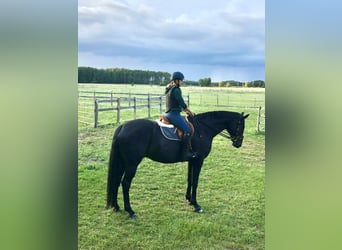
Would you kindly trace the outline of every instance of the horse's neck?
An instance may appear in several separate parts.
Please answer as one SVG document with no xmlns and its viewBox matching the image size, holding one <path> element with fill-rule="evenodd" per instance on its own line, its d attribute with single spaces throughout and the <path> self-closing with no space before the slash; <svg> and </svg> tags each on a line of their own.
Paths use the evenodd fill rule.
<svg viewBox="0 0 342 250">
<path fill-rule="evenodd" d="M 216 115 L 212 115 L 205 117 L 201 123 L 203 124 L 202 129 L 207 134 L 211 137 L 214 137 L 221 132 L 227 127 L 228 120 L 232 119 L 231 118 L 231 114 L 229 113 L 221 113 L 223 114 L 217 113 Z"/>
<path fill-rule="evenodd" d="M 210 126 L 211 126 L 212 134 L 213 132 L 213 137 L 214 137 L 221 132 L 226 128 L 226 124 L 221 120 L 214 120 Z"/>
</svg>

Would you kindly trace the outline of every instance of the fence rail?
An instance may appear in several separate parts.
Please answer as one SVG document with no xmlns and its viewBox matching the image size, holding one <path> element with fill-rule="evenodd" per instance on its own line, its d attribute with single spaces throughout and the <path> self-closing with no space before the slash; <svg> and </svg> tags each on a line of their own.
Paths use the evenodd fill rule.
<svg viewBox="0 0 342 250">
<path fill-rule="evenodd" d="M 99 118 L 101 112 L 108 112 L 112 111 L 112 114 L 116 113 L 116 121 L 118 124 L 122 120 L 121 113 L 124 110 L 133 110 L 133 119 L 137 119 L 137 111 L 143 109 L 147 109 L 147 118 L 151 118 L 154 110 L 158 110 L 158 114 L 162 113 L 162 110 L 165 105 L 165 96 L 156 94 L 129 93 L 117 92 L 106 92 L 84 91 L 79 91 L 79 118 L 84 117 L 85 112 L 93 114 L 93 124 L 96 129 L 99 125 Z M 189 94 L 184 100 L 189 104 Z M 83 124 L 87 124 L 89 122 L 79 121 Z M 85 107 L 89 107 L 87 111 L 85 111 Z"/>
<path fill-rule="evenodd" d="M 118 124 L 129 115 L 135 120 L 139 116 L 143 118 L 150 118 L 154 115 L 158 115 L 162 113 L 165 105 L 165 96 L 157 94 L 129 93 L 108 91 L 109 92 L 79 91 L 78 99 L 79 103 L 79 124 L 83 126 L 89 126 L 91 125 L 96 128 L 100 125 L 105 125 L 111 123 L 114 119 Z M 207 95 L 195 93 L 191 93 L 191 106 L 198 105 L 213 105 L 217 107 L 248 109 L 258 109 L 256 128 L 257 132 L 265 131 L 265 113 L 262 100 L 256 99 L 235 99 L 230 97 L 225 94 L 220 95 L 218 94 L 208 93 Z M 186 104 L 190 105 L 190 95 L 184 95 Z M 130 112 L 128 112 L 121 113 L 126 110 Z"/>
<path fill-rule="evenodd" d="M 150 118 L 151 116 L 151 110 L 153 106 L 160 108 L 159 109 L 159 113 L 162 113 L 162 108 L 165 101 L 165 97 L 161 96 L 156 97 L 152 97 L 148 93 L 147 98 L 127 97 L 120 97 L 108 99 L 103 100 L 95 99 L 94 106 L 95 106 L 94 111 L 94 128 L 98 127 L 98 118 L 99 112 L 108 111 L 116 111 L 117 123 L 119 123 L 121 119 L 121 110 L 133 110 L 134 114 L 132 119 L 136 119 L 137 109 L 146 108 L 148 109 L 147 117 Z M 101 108 L 100 105 L 102 103 L 110 103 L 111 107 L 105 107 Z M 122 105 L 126 103 L 126 106 Z M 136 104 L 139 102 L 141 104 Z"/>
</svg>

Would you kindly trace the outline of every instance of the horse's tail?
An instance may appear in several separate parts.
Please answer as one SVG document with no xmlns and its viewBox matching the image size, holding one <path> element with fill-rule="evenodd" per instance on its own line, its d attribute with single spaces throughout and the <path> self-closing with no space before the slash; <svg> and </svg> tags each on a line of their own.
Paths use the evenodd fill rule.
<svg viewBox="0 0 342 250">
<path fill-rule="evenodd" d="M 118 135 L 122 127 L 123 126 L 119 126 L 116 130 L 114 135 L 113 138 L 109 161 L 108 171 L 107 182 L 107 208 L 114 207 L 118 209 L 117 201 L 117 197 L 118 189 L 120 185 L 124 170 L 123 171 L 122 161 L 119 150 L 118 139 Z"/>
</svg>

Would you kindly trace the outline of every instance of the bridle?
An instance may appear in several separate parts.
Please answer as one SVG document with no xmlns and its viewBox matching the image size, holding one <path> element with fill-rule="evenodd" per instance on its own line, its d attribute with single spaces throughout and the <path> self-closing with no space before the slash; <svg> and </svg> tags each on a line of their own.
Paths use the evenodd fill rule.
<svg viewBox="0 0 342 250">
<path fill-rule="evenodd" d="M 201 124 L 204 125 L 210 129 L 216 132 L 221 136 L 228 139 L 232 140 L 233 143 L 238 142 L 238 141 L 243 139 L 244 137 L 243 135 L 239 135 L 239 132 L 241 128 L 241 119 L 238 123 L 238 128 L 237 126 L 236 134 L 235 135 L 231 135 L 231 134 L 225 131 L 218 131 L 220 130 L 202 122 Z M 200 122 L 198 120 L 196 116 L 194 116 L 193 119 L 197 126 L 198 125 L 199 127 Z M 201 138 L 201 135 L 200 136 Z"/>
<path fill-rule="evenodd" d="M 236 131 L 236 135 L 230 137 L 232 138 L 230 138 L 233 142 L 234 143 L 240 141 L 242 141 L 244 137 L 243 135 L 239 133 L 241 128 L 241 119 L 238 123 L 238 125 Z"/>
</svg>

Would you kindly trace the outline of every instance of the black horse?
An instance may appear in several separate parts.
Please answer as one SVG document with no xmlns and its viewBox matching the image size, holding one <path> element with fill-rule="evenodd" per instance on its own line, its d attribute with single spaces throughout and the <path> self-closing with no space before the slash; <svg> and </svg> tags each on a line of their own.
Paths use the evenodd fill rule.
<svg viewBox="0 0 342 250">
<path fill-rule="evenodd" d="M 159 126 L 157 122 L 145 119 L 139 119 L 126 122 L 117 128 L 113 137 L 112 146 L 110 154 L 107 184 L 107 208 L 113 207 L 116 211 L 120 210 L 117 200 L 118 188 L 122 182 L 124 206 L 130 217 L 136 217 L 135 213 L 132 209 L 130 203 L 129 191 L 132 180 L 136 173 L 138 165 L 145 156 L 155 161 L 163 163 L 174 163 L 182 161 L 180 151 L 180 142 L 166 139 L 162 134 Z M 248 116 L 243 113 L 224 111 L 213 111 L 196 115 L 187 119 L 193 124 L 195 131 L 192 140 L 192 149 L 198 153 L 198 157 L 188 160 L 188 184 L 186 194 L 186 198 L 193 207 L 195 212 L 202 212 L 201 206 L 197 202 L 196 194 L 197 190 L 199 176 L 203 162 L 210 152 L 213 138 L 219 134 L 231 139 L 233 147 L 239 148 L 242 145 L 245 120 Z M 225 129 L 229 132 L 224 132 Z"/>
</svg>

